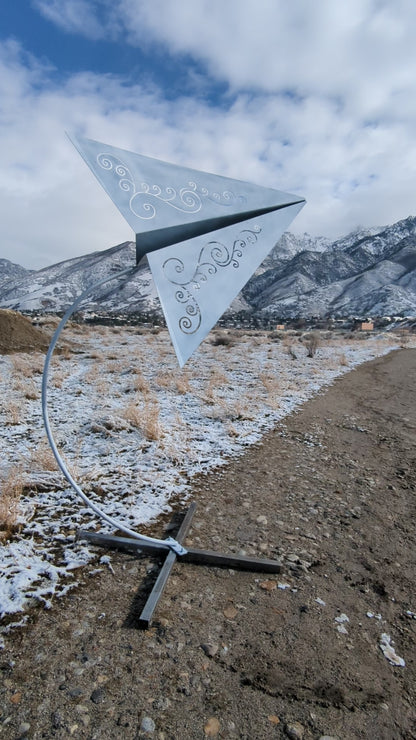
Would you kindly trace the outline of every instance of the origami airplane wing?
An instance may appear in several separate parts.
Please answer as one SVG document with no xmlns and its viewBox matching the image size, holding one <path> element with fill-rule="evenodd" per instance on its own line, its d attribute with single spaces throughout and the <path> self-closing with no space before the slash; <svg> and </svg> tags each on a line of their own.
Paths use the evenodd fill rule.
<svg viewBox="0 0 416 740">
<path fill-rule="evenodd" d="M 174 165 L 87 139 L 70 138 L 81 155 L 136 234 L 137 263 L 145 253 L 149 262 L 178 359 L 182 367 L 264 259 L 305 203 L 301 197 L 248 183 Z"/>
</svg>

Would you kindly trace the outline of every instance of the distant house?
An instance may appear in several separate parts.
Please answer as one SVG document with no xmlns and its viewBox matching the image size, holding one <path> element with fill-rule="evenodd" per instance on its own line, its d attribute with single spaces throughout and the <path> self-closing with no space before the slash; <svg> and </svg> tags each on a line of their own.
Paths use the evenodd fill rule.
<svg viewBox="0 0 416 740">
<path fill-rule="evenodd" d="M 285 324 L 277 324 L 276 327 L 276 331 L 280 331 L 285 330 Z"/>
<path fill-rule="evenodd" d="M 374 325 L 373 321 L 369 320 L 365 321 L 363 321 L 360 323 L 360 327 L 359 327 L 361 331 L 371 331 L 374 329 Z"/>
</svg>

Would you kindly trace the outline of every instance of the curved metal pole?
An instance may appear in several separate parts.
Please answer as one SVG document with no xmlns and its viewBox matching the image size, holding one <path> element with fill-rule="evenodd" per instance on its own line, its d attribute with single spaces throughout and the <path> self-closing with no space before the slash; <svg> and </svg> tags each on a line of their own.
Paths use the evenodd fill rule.
<svg viewBox="0 0 416 740">
<path fill-rule="evenodd" d="M 137 533 L 111 517 L 104 512 L 90 500 L 73 478 L 67 468 L 59 452 L 53 436 L 49 419 L 47 404 L 48 376 L 50 362 L 56 345 L 60 335 L 68 320 L 87 296 L 106 283 L 132 273 L 138 268 L 136 266 L 124 270 L 114 275 L 108 276 L 86 289 L 67 310 L 59 324 L 52 338 L 45 360 L 42 381 L 42 411 L 45 428 L 49 443 L 58 465 L 63 474 L 74 490 L 87 506 L 92 509 L 94 513 L 117 529 L 122 531 L 130 536 L 142 541 L 153 542 L 164 548 L 173 550 L 178 555 L 183 555 L 188 551 L 172 537 L 162 540 Z"/>
</svg>

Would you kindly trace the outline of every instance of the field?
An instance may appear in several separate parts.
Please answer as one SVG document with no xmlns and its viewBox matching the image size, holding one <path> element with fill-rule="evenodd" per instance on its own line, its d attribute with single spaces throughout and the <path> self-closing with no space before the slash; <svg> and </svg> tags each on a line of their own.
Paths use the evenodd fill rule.
<svg viewBox="0 0 416 740">
<path fill-rule="evenodd" d="M 57 471 L 45 441 L 40 412 L 41 353 L 15 353 L 1 357 L 3 466 L 2 495 L 1 602 L 3 613 L 3 735 L 12 738 L 28 725 L 34 737 L 156 737 L 169 740 L 211 737 L 258 739 L 271 737 L 416 738 L 413 683 L 415 618 L 414 591 L 414 466 L 412 462 L 414 402 L 408 394 L 415 375 L 414 349 L 406 349 L 367 364 L 403 344 L 403 337 L 381 335 L 364 338 L 323 335 L 313 353 L 308 352 L 308 337 L 255 333 L 213 334 L 182 372 L 178 370 L 166 333 L 73 325 L 65 337 L 63 350 L 54 359 L 50 382 L 50 413 L 59 446 L 73 476 L 103 509 L 130 526 L 162 537 L 170 513 L 194 499 L 199 507 L 187 545 L 275 558 L 282 563 L 282 574 L 276 578 L 178 564 L 158 612 L 154 628 L 143 635 L 133 627 L 155 569 L 154 563 L 127 555 L 103 552 L 75 541 L 77 527 L 100 529 L 101 525 L 75 496 Z"/>
<path fill-rule="evenodd" d="M 170 513 L 172 502 L 186 502 L 191 477 L 209 472 L 260 439 L 266 430 L 341 374 L 360 363 L 389 351 L 403 340 L 393 336 L 342 338 L 324 334 L 314 352 L 310 352 L 311 338 L 300 334 L 238 333 L 216 332 L 182 370 L 178 368 L 166 331 L 144 331 L 131 328 L 115 328 L 74 325 L 65 334 L 61 348 L 54 358 L 49 381 L 48 408 L 57 444 L 72 475 L 95 504 L 127 526 L 149 532 L 158 515 Z M 53 599 L 76 585 L 76 569 L 97 557 L 94 551 L 74 539 L 77 528 L 99 529 L 102 524 L 73 492 L 57 468 L 43 428 L 40 399 L 44 353 L 17 353 L 0 356 L 0 390 L 3 403 L 0 416 L 2 449 L 0 531 L 2 537 L 0 599 L 2 616 L 20 613 L 36 602 L 49 608 Z"/>
</svg>

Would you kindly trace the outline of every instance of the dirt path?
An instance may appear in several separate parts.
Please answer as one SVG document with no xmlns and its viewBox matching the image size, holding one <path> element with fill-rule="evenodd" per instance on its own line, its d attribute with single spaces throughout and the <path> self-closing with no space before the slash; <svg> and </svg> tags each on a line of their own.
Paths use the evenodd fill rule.
<svg viewBox="0 0 416 740">
<path fill-rule="evenodd" d="M 375 738 L 379 739 L 416 738 L 416 594 L 416 503 L 415 498 L 416 350 L 403 350 L 359 367 L 338 381 L 229 466 L 196 483 L 194 493 L 198 506 L 188 545 L 282 559 L 282 572 L 278 577 L 177 564 L 157 612 L 153 629 L 139 632 L 134 623 L 156 571 L 154 563 L 125 554 L 111 554 L 114 575 L 106 567 L 100 574 L 85 578 L 85 585 L 46 612 L 37 612 L 31 625 L 13 636 L 0 657 L 2 679 L 0 733 L 4 738 L 146 738 L 185 740 L 212 737 L 252 740 L 275 738 Z M 394 655 L 405 660 L 405 667 L 392 665 L 379 648 L 383 633 L 390 636 Z"/>
</svg>

